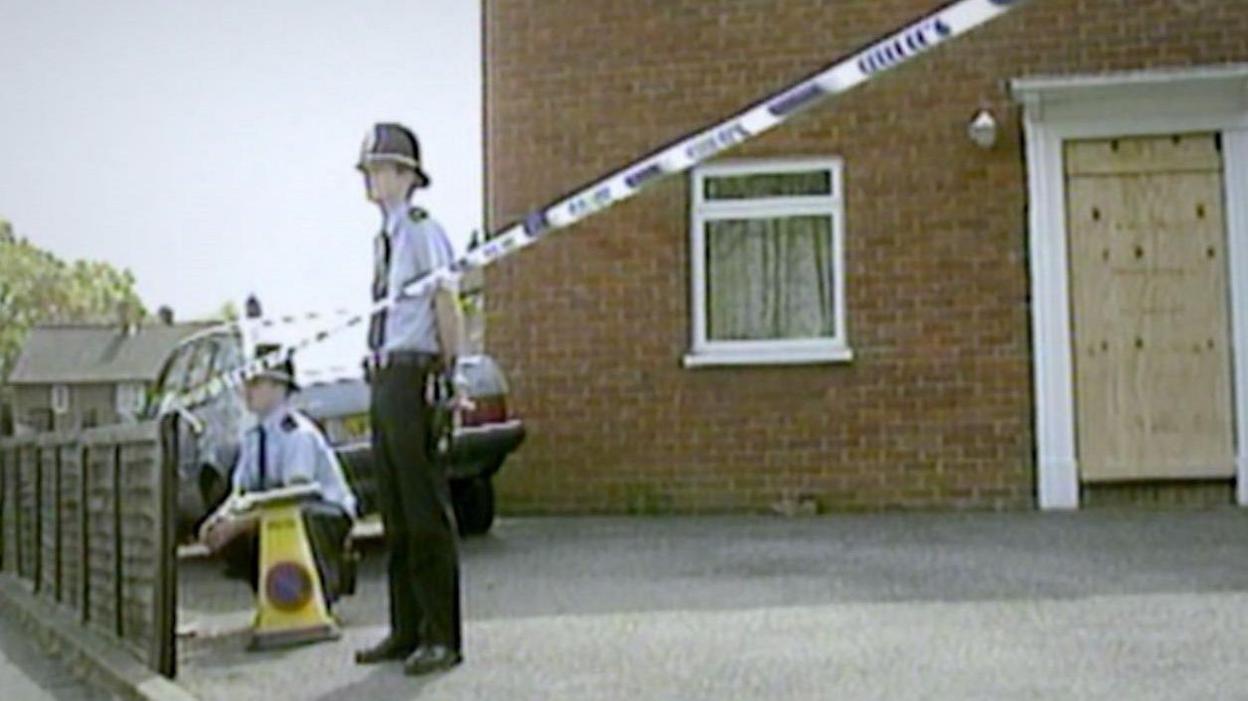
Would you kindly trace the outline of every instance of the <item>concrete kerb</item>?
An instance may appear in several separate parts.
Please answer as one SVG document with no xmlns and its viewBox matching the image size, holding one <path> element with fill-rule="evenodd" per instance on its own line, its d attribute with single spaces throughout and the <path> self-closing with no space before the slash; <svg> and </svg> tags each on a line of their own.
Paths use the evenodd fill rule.
<svg viewBox="0 0 1248 701">
<path fill-rule="evenodd" d="M 43 648 L 61 659 L 75 676 L 120 698 L 135 701 L 196 701 L 197 697 L 174 682 L 159 675 L 144 666 L 101 635 L 84 627 L 65 612 L 37 599 L 27 591 L 21 582 L 7 575 L 0 575 L 0 613 L 11 616 L 36 638 Z"/>
</svg>

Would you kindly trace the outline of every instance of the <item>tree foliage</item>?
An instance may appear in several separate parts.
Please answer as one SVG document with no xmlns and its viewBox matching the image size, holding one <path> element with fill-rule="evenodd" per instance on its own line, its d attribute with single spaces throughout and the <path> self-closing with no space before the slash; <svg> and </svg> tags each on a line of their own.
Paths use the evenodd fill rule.
<svg viewBox="0 0 1248 701">
<path fill-rule="evenodd" d="M 240 316 L 238 305 L 233 301 L 226 301 L 221 306 L 217 313 L 213 318 L 220 321 L 227 322 L 231 322 L 239 320 Z"/>
<path fill-rule="evenodd" d="M 31 327 L 40 323 L 71 322 L 119 323 L 123 313 L 130 322 L 139 322 L 147 313 L 134 289 L 135 280 L 130 271 L 117 269 L 107 263 L 81 260 L 68 263 L 15 235 L 7 222 L 0 220 L 0 381 L 7 376 Z"/>
</svg>

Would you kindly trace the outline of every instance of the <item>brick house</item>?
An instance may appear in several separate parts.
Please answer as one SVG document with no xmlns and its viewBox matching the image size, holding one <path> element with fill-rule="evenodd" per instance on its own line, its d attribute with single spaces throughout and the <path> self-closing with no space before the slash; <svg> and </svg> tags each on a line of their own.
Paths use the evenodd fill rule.
<svg viewBox="0 0 1248 701">
<path fill-rule="evenodd" d="M 1014 12 L 759 138 L 682 178 L 675 178 L 487 270 L 489 349 L 507 369 L 531 438 L 499 478 L 502 505 L 518 512 L 732 511 L 815 504 L 823 510 L 903 508 L 1070 508 L 1103 502 L 1248 503 L 1248 3 L 1239 0 L 1034 0 Z M 485 1 L 486 215 L 491 231 L 638 157 L 738 110 L 940 5 L 936 0 L 671 0 L 625 3 L 606 0 Z M 982 147 L 967 136 L 975 116 L 998 125 Z"/>
<path fill-rule="evenodd" d="M 66 431 L 134 421 L 167 356 L 182 339 L 206 327 L 204 323 L 159 323 L 129 327 L 101 324 L 54 324 L 37 326 L 31 330 L 7 382 L 11 411 L 17 432 Z"/>
</svg>

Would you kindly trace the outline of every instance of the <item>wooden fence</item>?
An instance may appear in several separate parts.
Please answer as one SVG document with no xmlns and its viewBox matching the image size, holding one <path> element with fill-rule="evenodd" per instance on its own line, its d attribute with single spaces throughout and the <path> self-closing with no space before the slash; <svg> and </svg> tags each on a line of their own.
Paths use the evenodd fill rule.
<svg viewBox="0 0 1248 701">
<path fill-rule="evenodd" d="M 33 594 L 74 614 L 82 625 L 109 637 L 153 670 L 171 678 L 175 671 L 176 557 L 174 531 L 176 488 L 175 469 L 166 463 L 166 456 L 177 455 L 171 442 L 177 431 L 170 420 L 129 426 L 113 426 L 72 433 L 54 433 L 0 441 L 0 576 L 13 577 L 28 585 Z"/>
</svg>

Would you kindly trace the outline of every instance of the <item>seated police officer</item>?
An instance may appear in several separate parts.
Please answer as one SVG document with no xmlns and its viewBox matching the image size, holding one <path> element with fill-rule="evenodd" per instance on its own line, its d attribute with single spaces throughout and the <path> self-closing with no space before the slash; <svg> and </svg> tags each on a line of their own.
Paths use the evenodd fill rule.
<svg viewBox="0 0 1248 701">
<path fill-rule="evenodd" d="M 310 483 L 320 486 L 321 498 L 302 505 L 306 530 L 328 603 L 353 590 L 354 571 L 345 551 L 356 511 L 356 499 L 346 481 L 338 459 L 317 427 L 310 419 L 290 406 L 289 398 L 297 390 L 292 363 L 288 360 L 283 366 L 263 371 L 249 379 L 244 387 L 245 403 L 257 419 L 257 425 L 246 432 L 233 476 L 233 494 L 253 492 Z M 253 514 L 242 516 L 230 514 L 228 501 L 201 528 L 201 539 L 212 551 L 223 553 L 227 563 L 227 575 L 248 580 L 255 591 L 258 580 L 258 518 Z"/>
</svg>

